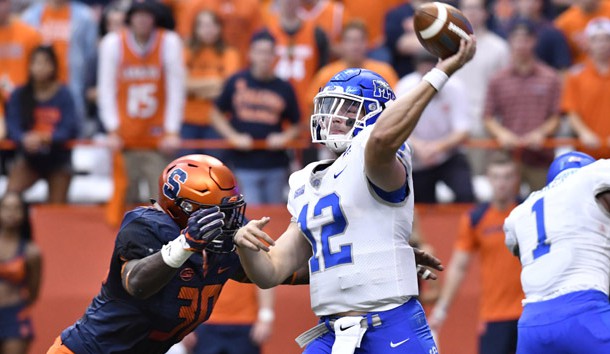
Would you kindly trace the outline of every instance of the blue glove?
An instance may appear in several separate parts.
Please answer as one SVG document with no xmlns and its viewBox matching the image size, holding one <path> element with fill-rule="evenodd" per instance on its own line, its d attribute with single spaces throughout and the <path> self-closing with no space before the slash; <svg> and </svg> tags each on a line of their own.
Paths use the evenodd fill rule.
<svg viewBox="0 0 610 354">
<path fill-rule="evenodd" d="M 191 214 L 188 220 L 187 227 L 182 231 L 189 246 L 187 250 L 195 252 L 201 252 L 216 238 L 221 235 L 224 224 L 224 213 L 220 211 L 219 207 L 215 206 L 210 208 L 200 209 Z"/>
</svg>

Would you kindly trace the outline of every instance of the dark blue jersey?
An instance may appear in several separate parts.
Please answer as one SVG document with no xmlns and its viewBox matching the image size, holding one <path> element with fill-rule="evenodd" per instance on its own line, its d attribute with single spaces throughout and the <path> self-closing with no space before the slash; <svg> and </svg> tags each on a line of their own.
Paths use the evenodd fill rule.
<svg viewBox="0 0 610 354">
<path fill-rule="evenodd" d="M 202 255 L 198 253 L 193 254 L 176 273 L 173 279 L 157 293 L 146 299 L 135 299 L 123 288 L 121 278 L 122 268 L 126 261 L 143 258 L 160 251 L 161 247 L 178 236 L 181 230 L 167 214 L 153 208 L 138 208 L 126 214 L 117 237 L 108 275 L 102 286 L 100 293 L 93 299 L 84 316 L 73 325 L 62 332 L 61 337 L 63 343 L 76 354 L 89 353 L 103 354 L 118 353 L 145 354 L 164 353 L 199 324 L 208 318 L 224 284 L 231 276 L 242 268 L 236 253 Z"/>
</svg>

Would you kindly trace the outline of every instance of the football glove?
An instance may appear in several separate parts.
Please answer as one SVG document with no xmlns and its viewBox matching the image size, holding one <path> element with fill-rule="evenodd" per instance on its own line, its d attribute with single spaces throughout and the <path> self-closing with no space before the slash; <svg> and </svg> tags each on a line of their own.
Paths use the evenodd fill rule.
<svg viewBox="0 0 610 354">
<path fill-rule="evenodd" d="M 221 212 L 219 207 L 215 206 L 210 208 L 200 209 L 191 214 L 188 220 L 187 226 L 182 233 L 185 237 L 188 246 L 187 250 L 194 252 L 201 252 L 216 238 L 221 235 L 224 224 L 225 213 Z"/>
</svg>

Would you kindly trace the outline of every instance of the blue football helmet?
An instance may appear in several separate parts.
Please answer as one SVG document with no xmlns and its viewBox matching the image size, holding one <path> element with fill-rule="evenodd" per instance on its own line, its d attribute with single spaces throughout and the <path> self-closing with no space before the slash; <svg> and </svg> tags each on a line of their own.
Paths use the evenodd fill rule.
<svg viewBox="0 0 610 354">
<path fill-rule="evenodd" d="M 380 114 L 396 97 L 389 84 L 378 74 L 370 70 L 355 68 L 350 68 L 337 73 L 320 91 L 314 98 L 314 111 L 311 117 L 311 127 L 312 142 L 321 143 L 336 153 L 343 153 L 350 144 L 352 139 L 364 128 L 375 123 Z"/>
<path fill-rule="evenodd" d="M 575 168 L 580 168 L 590 164 L 596 161 L 594 158 L 587 154 L 580 152 L 576 151 L 572 151 L 561 155 L 555 158 L 549 168 L 547 175 L 547 185 L 551 182 L 560 174 L 564 171 Z"/>
</svg>

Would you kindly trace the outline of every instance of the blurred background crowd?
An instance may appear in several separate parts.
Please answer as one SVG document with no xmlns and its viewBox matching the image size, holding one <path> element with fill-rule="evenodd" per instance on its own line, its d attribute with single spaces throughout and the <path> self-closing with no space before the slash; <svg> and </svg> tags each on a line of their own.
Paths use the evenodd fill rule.
<svg viewBox="0 0 610 354">
<path fill-rule="evenodd" d="M 21 194 L 27 202 L 45 204 L 104 204 L 106 222 L 116 228 L 128 206 L 147 202 L 155 193 L 160 170 L 176 156 L 197 152 L 217 156 L 233 169 L 249 205 L 284 204 L 289 173 L 320 157 L 329 156 L 324 148 L 310 144 L 310 117 L 315 94 L 336 72 L 349 67 L 362 67 L 381 73 L 400 96 L 409 90 L 438 61 L 421 48 L 413 28 L 413 14 L 420 0 L 0 0 L 0 189 L 3 195 Z M 610 158 L 610 0 L 463 0 L 449 3 L 461 9 L 471 23 L 478 42 L 476 57 L 454 76 L 428 106 L 412 136 L 415 200 L 418 205 L 444 203 L 483 203 L 501 199 L 500 208 L 514 205 L 505 199 L 513 200 L 545 185 L 547 167 L 557 153 L 576 148 L 598 158 Z M 467 264 L 464 256 L 482 245 L 474 241 L 477 222 L 460 228 L 461 269 Z M 513 162 L 518 178 L 498 185 L 498 172 L 489 167 Z M 453 294 L 445 294 L 443 308 L 437 311 L 435 326 L 439 326 Z M 516 194 L 506 190 L 506 183 L 518 185 Z M 19 201 L 8 200 L 9 207 L 20 209 Z"/>
</svg>

